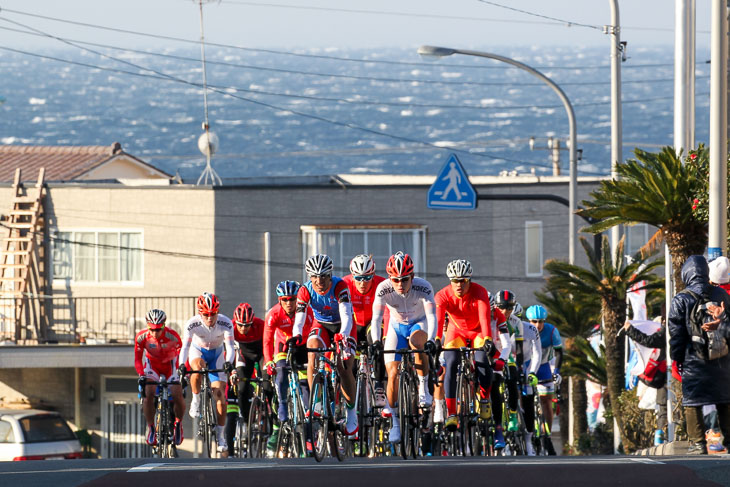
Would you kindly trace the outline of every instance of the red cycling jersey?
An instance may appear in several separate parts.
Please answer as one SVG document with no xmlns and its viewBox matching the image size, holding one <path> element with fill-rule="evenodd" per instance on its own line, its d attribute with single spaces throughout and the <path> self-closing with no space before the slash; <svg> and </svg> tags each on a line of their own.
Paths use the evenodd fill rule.
<svg viewBox="0 0 730 487">
<path fill-rule="evenodd" d="M 371 287 L 367 294 L 362 294 L 356 289 L 354 277 L 350 274 L 343 278 L 349 288 L 352 305 L 354 323 L 359 327 L 365 326 L 369 325 L 372 317 L 372 307 L 377 287 L 385 278 L 374 274 Z M 383 317 L 386 328 L 389 320 L 389 312 L 386 307 Z"/>
<path fill-rule="evenodd" d="M 263 337 L 263 343 L 264 359 L 265 363 L 271 362 L 274 357 L 274 348 L 279 349 L 279 345 L 285 344 L 288 339 L 292 337 L 292 331 L 294 320 L 294 314 L 290 317 L 284 310 L 281 304 L 277 303 L 266 313 Z M 305 338 L 310 331 L 313 320 L 313 311 L 308 307 L 302 335 Z"/>
<path fill-rule="evenodd" d="M 253 324 L 249 327 L 243 327 L 244 332 L 239 331 L 239 327 L 234 324 L 234 341 L 241 343 L 250 343 L 262 340 L 264 335 L 264 329 L 265 325 L 263 320 L 257 317 L 253 317 Z"/>
<path fill-rule="evenodd" d="M 135 369 L 140 376 L 145 375 L 143 359 L 143 354 L 145 354 L 150 364 L 151 368 L 159 374 L 164 374 L 170 378 L 177 367 L 177 359 L 182 346 L 182 341 L 178 333 L 166 326 L 159 339 L 158 339 L 146 329 L 138 332 L 135 337 Z"/>
<path fill-rule="evenodd" d="M 491 326 L 491 319 L 492 313 L 487 290 L 481 285 L 472 282 L 467 293 L 461 298 L 456 297 L 450 285 L 443 288 L 435 295 L 436 311 L 438 322 L 438 337 L 442 337 L 445 318 L 447 312 L 449 317 L 449 327 L 453 326 L 466 331 L 480 331 L 481 337 L 492 337 Z"/>
</svg>

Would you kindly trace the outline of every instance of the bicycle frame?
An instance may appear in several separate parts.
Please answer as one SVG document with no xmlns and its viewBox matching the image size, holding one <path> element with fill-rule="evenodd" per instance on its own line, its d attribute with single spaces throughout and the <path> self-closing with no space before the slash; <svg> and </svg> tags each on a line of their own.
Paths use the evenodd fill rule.
<svg viewBox="0 0 730 487">
<path fill-rule="evenodd" d="M 305 414 L 305 407 L 303 403 L 297 368 L 293 349 L 289 348 L 286 359 L 288 376 L 288 398 L 279 398 L 287 402 L 289 420 L 280 426 L 280 430 L 277 447 L 277 453 L 285 457 L 300 457 L 306 455 Z"/>
<path fill-rule="evenodd" d="M 337 363 L 341 360 L 338 353 L 333 361 L 326 357 L 324 353 L 333 352 L 337 353 L 335 348 L 307 348 L 307 352 L 316 354 L 315 372 L 312 382 L 310 394 L 309 420 L 307 424 L 315 458 L 319 462 L 324 458 L 328 443 L 332 443 L 330 450 L 334 450 L 335 454 L 340 461 L 344 460 L 347 450 L 347 440 L 340 428 L 337 419 L 338 398 L 342 399 L 337 369 Z"/>
</svg>

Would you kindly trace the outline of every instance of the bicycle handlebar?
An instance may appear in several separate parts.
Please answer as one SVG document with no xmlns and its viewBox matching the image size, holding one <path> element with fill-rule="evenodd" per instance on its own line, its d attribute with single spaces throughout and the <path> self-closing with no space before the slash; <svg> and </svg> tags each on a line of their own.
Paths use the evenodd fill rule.
<svg viewBox="0 0 730 487">
<path fill-rule="evenodd" d="M 409 349 L 402 348 L 404 349 L 384 350 L 383 349 L 383 353 L 394 353 L 403 355 L 404 354 L 429 353 L 424 349 L 413 349 L 407 348 Z"/>
<path fill-rule="evenodd" d="M 307 347 L 306 350 L 311 353 L 321 353 L 334 352 L 338 351 L 336 349 L 332 347 L 328 347 L 310 348 Z"/>
<path fill-rule="evenodd" d="M 225 372 L 225 369 L 212 369 L 202 368 L 204 369 L 192 370 L 186 370 L 185 375 L 197 374 L 210 373 L 214 373 Z"/>
</svg>

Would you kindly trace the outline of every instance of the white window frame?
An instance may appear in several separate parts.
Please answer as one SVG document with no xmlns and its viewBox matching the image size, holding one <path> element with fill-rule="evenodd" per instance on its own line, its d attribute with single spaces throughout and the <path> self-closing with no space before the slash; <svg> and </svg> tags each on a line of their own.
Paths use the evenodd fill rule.
<svg viewBox="0 0 730 487">
<path fill-rule="evenodd" d="M 410 231 L 412 239 L 413 254 L 411 256 L 414 262 L 415 276 L 426 275 L 427 271 L 426 256 L 426 225 L 324 225 L 320 226 L 314 225 L 301 225 L 300 229 L 302 233 L 302 263 L 306 261 L 312 254 L 320 253 L 318 246 L 318 234 L 325 233 L 339 232 L 340 254 L 343 262 L 335 264 L 335 276 L 342 268 L 342 275 L 349 275 L 349 260 L 355 255 L 345 257 L 342 248 L 343 242 L 342 235 L 346 233 L 364 233 L 364 252 L 368 248 L 367 244 L 368 232 L 388 233 L 392 244 L 392 234 Z M 308 253 L 307 248 L 310 241 L 312 242 L 312 251 Z M 377 269 L 378 274 L 384 275 L 385 269 Z M 390 254 L 402 249 L 390 248 Z M 303 269 L 303 282 L 308 279 Z"/>
<path fill-rule="evenodd" d="M 69 283 L 76 286 L 87 287 L 144 287 L 144 281 L 145 260 L 144 247 L 144 230 L 141 228 L 97 228 L 76 227 L 72 228 L 54 228 L 51 233 L 55 236 L 61 233 L 94 233 L 95 237 L 94 257 L 95 261 L 95 280 L 84 281 L 78 281 L 74 279 L 75 272 L 74 261 L 71 262 L 71 278 L 56 278 L 53 274 L 54 270 L 53 252 L 51 252 L 49 266 L 52 277 L 52 283 L 53 287 L 64 287 Z M 119 280 L 111 281 L 103 281 L 99 280 L 99 258 L 98 235 L 101 233 L 116 233 L 118 236 L 117 242 L 122 233 L 135 233 L 140 235 L 140 280 L 136 281 L 121 281 L 121 256 L 119 259 L 118 266 L 119 264 L 118 272 Z"/>
<path fill-rule="evenodd" d="M 544 262 L 543 251 L 543 221 L 525 221 L 525 277 L 539 277 L 543 276 L 543 266 Z M 539 265 L 540 271 L 536 273 L 534 272 L 530 272 L 529 264 L 530 248 L 531 243 L 529 237 L 530 228 L 539 228 L 539 237 L 538 241 L 539 249 Z"/>
</svg>

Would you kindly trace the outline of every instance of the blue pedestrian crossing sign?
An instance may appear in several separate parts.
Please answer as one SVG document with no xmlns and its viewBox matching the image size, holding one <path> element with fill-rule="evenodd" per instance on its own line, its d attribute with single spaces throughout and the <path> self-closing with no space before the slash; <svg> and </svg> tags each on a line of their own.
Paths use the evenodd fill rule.
<svg viewBox="0 0 730 487">
<path fill-rule="evenodd" d="M 477 204 L 477 192 L 471 184 L 465 171 L 457 156 L 452 153 L 447 160 L 428 192 L 427 207 L 433 209 L 472 210 L 476 208 Z"/>
</svg>

